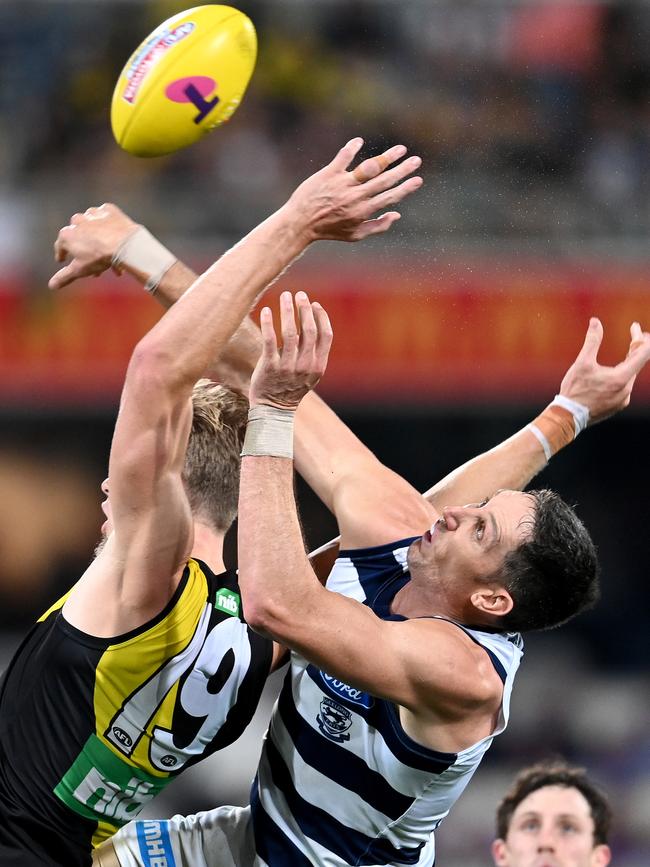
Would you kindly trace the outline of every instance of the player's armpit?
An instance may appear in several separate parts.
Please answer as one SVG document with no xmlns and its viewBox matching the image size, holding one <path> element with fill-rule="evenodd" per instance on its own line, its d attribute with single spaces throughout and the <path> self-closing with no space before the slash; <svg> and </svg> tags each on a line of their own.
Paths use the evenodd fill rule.
<svg viewBox="0 0 650 867">
<path fill-rule="evenodd" d="M 339 554 L 340 546 L 340 536 L 324 544 L 314 551 L 309 554 L 309 560 L 312 568 L 316 576 L 322 585 L 325 585 L 336 560 Z"/>
</svg>

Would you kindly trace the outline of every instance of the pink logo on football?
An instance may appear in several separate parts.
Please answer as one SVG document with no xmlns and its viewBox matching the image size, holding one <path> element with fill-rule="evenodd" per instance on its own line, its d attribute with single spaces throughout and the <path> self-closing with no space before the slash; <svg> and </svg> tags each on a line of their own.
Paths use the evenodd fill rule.
<svg viewBox="0 0 650 867">
<path fill-rule="evenodd" d="M 217 84 L 215 80 L 207 76 L 190 76 L 175 81 L 171 83 L 166 87 L 165 92 L 166 97 L 171 100 L 179 103 L 192 102 L 196 102 L 190 94 L 194 94 L 198 93 L 201 97 L 206 98 L 216 89 Z"/>
</svg>

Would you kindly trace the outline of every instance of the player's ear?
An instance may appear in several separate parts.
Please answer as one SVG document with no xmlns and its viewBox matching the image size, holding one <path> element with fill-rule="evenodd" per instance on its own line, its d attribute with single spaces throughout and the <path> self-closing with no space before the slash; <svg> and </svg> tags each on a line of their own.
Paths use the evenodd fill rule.
<svg viewBox="0 0 650 867">
<path fill-rule="evenodd" d="M 611 861 L 611 851 L 609 846 L 605 844 L 600 844 L 595 847 L 593 852 L 590 867 L 607 867 Z"/>
<path fill-rule="evenodd" d="M 508 867 L 507 848 L 505 841 L 500 838 L 493 841 L 491 845 L 491 851 L 495 867 Z"/>
<path fill-rule="evenodd" d="M 471 595 L 470 600 L 473 606 L 479 611 L 485 614 L 502 617 L 509 613 L 512 609 L 514 604 L 511 596 L 505 588 L 498 586 L 483 586 Z"/>
</svg>

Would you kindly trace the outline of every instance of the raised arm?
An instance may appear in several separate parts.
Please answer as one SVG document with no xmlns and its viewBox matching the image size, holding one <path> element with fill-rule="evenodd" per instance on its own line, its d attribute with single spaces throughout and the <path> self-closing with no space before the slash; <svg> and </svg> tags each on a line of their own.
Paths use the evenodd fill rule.
<svg viewBox="0 0 650 867">
<path fill-rule="evenodd" d="M 264 350 L 251 382 L 249 424 L 243 451 L 239 507 L 239 581 L 250 625 L 296 650 L 321 669 L 362 690 L 397 703 L 410 715 L 407 729 L 423 743 L 445 750 L 458 750 L 491 732 L 502 687 L 485 653 L 454 626 L 446 622 L 424 618 L 400 622 L 382 621 L 371 609 L 353 599 L 328 591 L 318 583 L 304 552 L 293 492 L 291 449 L 293 412 L 306 388 L 312 388 L 325 366 L 331 333 L 326 314 L 319 305 L 311 306 L 303 292 L 295 297 L 302 327 L 299 338 L 295 327 L 291 296 L 285 292 L 281 298 L 283 350 L 278 349 L 270 311 L 265 307 L 261 316 Z M 429 652 L 435 641 L 436 654 Z"/>
<path fill-rule="evenodd" d="M 315 393 L 311 392 L 302 400 L 297 413 L 295 452 L 296 467 L 328 507 L 339 516 L 346 532 L 344 542 L 349 547 L 378 543 L 423 530 L 445 505 L 482 501 L 501 487 L 523 489 L 547 463 L 550 456 L 573 441 L 576 429 L 569 413 L 556 405 L 544 411 L 540 424 L 553 430 L 547 451 L 528 425 L 497 446 L 461 465 L 425 493 L 429 505 L 418 500 L 415 489 L 385 466 L 367 449 L 347 426 Z M 73 217 L 71 226 L 61 230 L 56 251 L 72 251 L 75 260 L 61 272 L 55 285 L 63 285 L 83 274 L 99 273 L 116 261 L 144 285 L 152 276 L 153 263 L 175 261 L 160 277 L 155 297 L 167 308 L 179 298 L 191 282 L 194 273 L 168 253 L 155 255 L 155 239 L 145 258 L 124 254 L 124 243 L 138 227 L 112 204 Z M 648 360 L 648 337 L 635 322 L 632 327 L 629 356 L 620 364 L 609 368 L 597 363 L 597 353 L 603 337 L 602 324 L 593 318 L 588 329 L 583 348 L 561 383 L 559 394 L 588 408 L 590 425 L 627 406 L 636 374 Z M 259 329 L 247 317 L 217 359 L 213 357 L 209 371 L 214 377 L 246 391 L 260 351 Z M 376 518 L 370 525 L 364 517 L 370 509 Z M 377 502 L 384 504 L 381 516 L 376 511 Z"/>
<path fill-rule="evenodd" d="M 502 488 L 523 489 L 559 450 L 572 442 L 584 425 L 596 423 L 626 407 L 629 403 L 635 379 L 650 357 L 650 334 L 642 332 L 639 323 L 632 323 L 629 352 L 624 360 L 612 367 L 599 365 L 597 357 L 603 337 L 602 323 L 594 317 L 590 322 L 582 349 L 562 380 L 558 397 L 531 423 L 497 446 L 462 465 L 425 493 L 426 506 L 421 502 L 412 486 L 381 463 L 341 420 L 313 393 L 308 394 L 297 409 L 295 436 L 296 466 L 310 485 L 336 514 L 342 536 L 342 548 L 366 547 L 423 532 L 444 506 L 483 501 Z"/>
<path fill-rule="evenodd" d="M 230 339 L 261 292 L 314 241 L 320 239 L 358 240 L 387 229 L 399 215 L 392 211 L 373 219 L 375 211 L 400 200 L 420 185 L 419 178 L 407 178 L 420 163 L 412 159 L 394 165 L 406 152 L 400 145 L 350 171 L 348 167 L 362 145 L 360 138 L 347 144 L 330 164 L 299 186 L 287 203 L 206 271 L 139 343 L 129 364 L 109 461 L 109 493 L 113 531 L 105 548 L 66 603 L 66 614 L 79 628 L 111 634 L 135 627 L 163 608 L 173 592 L 193 543 L 193 525 L 181 475 L 191 422 L 191 389 L 210 361 Z M 112 601 L 113 610 L 92 613 L 86 609 L 99 583 Z"/>
</svg>

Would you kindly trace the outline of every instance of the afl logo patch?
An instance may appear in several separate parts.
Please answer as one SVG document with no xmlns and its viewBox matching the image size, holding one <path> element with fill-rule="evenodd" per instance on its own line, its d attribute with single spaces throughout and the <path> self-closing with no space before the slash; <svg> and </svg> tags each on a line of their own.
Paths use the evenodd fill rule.
<svg viewBox="0 0 650 867">
<path fill-rule="evenodd" d="M 160 763 L 164 766 L 168 768 L 174 767 L 177 763 L 177 758 L 171 754 L 167 754 L 160 759 Z"/>
<path fill-rule="evenodd" d="M 122 729 L 116 726 L 112 727 L 112 733 L 116 741 L 117 741 L 123 746 L 128 748 L 133 745 L 132 738 Z"/>
<path fill-rule="evenodd" d="M 346 741 L 350 739 L 350 735 L 346 733 L 352 724 L 352 715 L 350 711 L 340 704 L 324 696 L 320 704 L 320 712 L 317 716 L 316 720 L 322 733 L 332 740 L 338 742 Z"/>
</svg>

